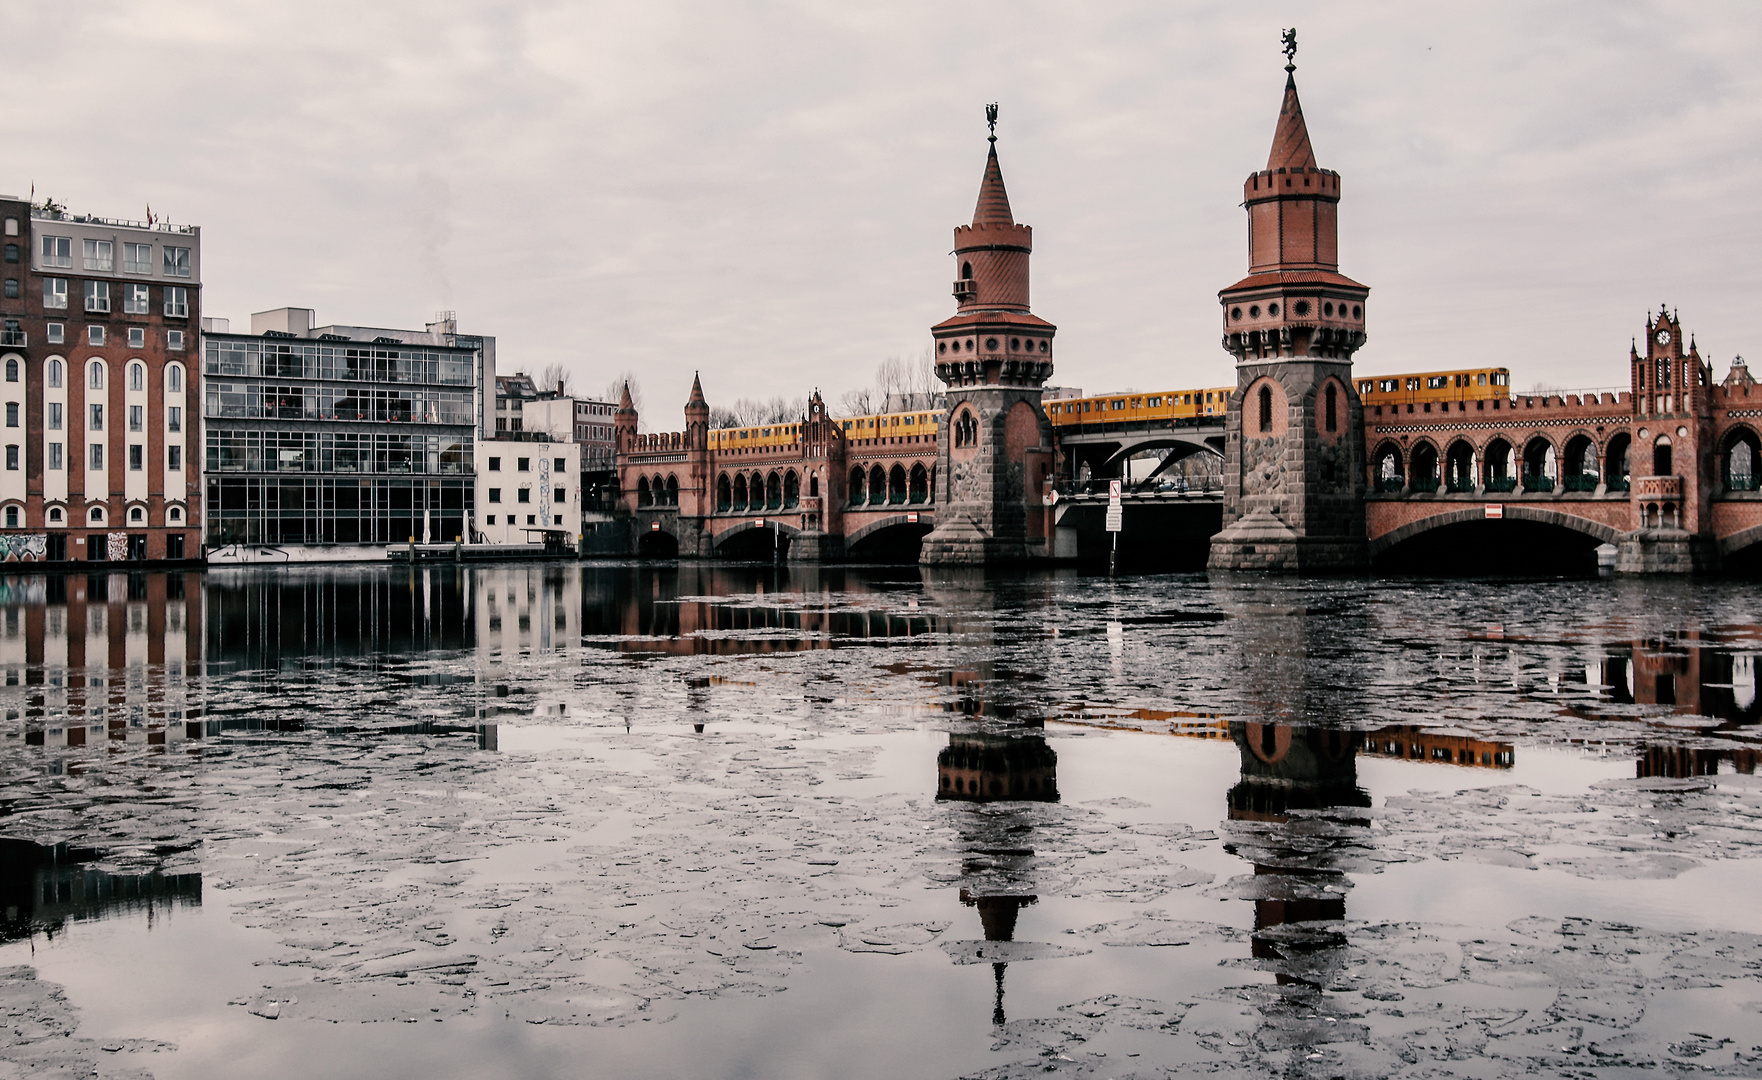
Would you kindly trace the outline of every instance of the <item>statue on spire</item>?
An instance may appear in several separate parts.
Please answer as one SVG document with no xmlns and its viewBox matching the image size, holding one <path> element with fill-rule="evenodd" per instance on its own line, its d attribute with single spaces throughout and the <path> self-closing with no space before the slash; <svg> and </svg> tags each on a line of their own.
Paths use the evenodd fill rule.
<svg viewBox="0 0 1762 1080">
<path fill-rule="evenodd" d="M 990 103 L 986 105 L 986 114 L 988 126 L 990 131 L 989 138 L 990 142 L 995 143 L 996 139 L 995 131 L 998 115 L 998 103 Z"/>
<path fill-rule="evenodd" d="M 1295 68 L 1294 59 L 1297 48 L 1297 36 L 1295 27 L 1282 30 L 1282 48 L 1287 60 L 1285 70 L 1289 73 L 1294 72 Z"/>
</svg>

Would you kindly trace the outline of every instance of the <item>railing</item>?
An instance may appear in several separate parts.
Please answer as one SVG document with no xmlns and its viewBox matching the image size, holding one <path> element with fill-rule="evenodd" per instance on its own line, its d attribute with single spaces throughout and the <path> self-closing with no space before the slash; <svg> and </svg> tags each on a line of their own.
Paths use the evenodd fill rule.
<svg viewBox="0 0 1762 1080">
<path fill-rule="evenodd" d="M 1167 495 L 1194 494 L 1222 491 L 1221 477 L 1207 476 L 1193 481 L 1186 481 L 1180 478 L 1123 483 L 1123 493 L 1136 495 L 1155 494 Z M 1104 498 L 1108 496 L 1110 480 L 1106 478 L 1095 478 L 1088 480 L 1068 480 L 1054 482 L 1053 487 L 1062 498 Z"/>
<path fill-rule="evenodd" d="M 1516 477 L 1489 477 L 1484 484 L 1484 490 L 1489 493 L 1510 493 L 1516 489 L 1517 481 Z"/>
<path fill-rule="evenodd" d="M 1554 486 L 1553 478 L 1544 475 L 1528 474 L 1522 477 L 1523 491 L 1531 493 L 1542 493 L 1551 492 Z"/>
<path fill-rule="evenodd" d="M 2 330 L 0 334 L 0 346 L 25 347 L 28 343 L 27 339 L 28 335 L 26 331 L 20 330 Z"/>
<path fill-rule="evenodd" d="M 1728 491 L 1755 491 L 1762 490 L 1762 477 L 1754 475 L 1733 475 L 1726 478 L 1725 487 Z"/>
<path fill-rule="evenodd" d="M 1678 499 L 1682 498 L 1682 477 L 1673 475 L 1667 476 L 1646 476 L 1638 478 L 1638 496 L 1643 499 L 1657 499 L 1661 500 Z"/>
<path fill-rule="evenodd" d="M 1475 489 L 1475 482 L 1471 479 L 1463 479 L 1454 478 L 1446 480 L 1446 491 L 1450 493 L 1472 493 Z"/>
<path fill-rule="evenodd" d="M 1405 478 L 1399 475 L 1394 476 L 1379 476 L 1376 481 L 1376 491 L 1383 493 L 1398 493 L 1405 489 Z"/>
<path fill-rule="evenodd" d="M 1622 476 L 1608 481 L 1605 487 L 1606 492 L 1626 492 L 1630 490 L 1630 482 L 1628 476 Z"/>
<path fill-rule="evenodd" d="M 174 224 L 162 222 L 145 222 L 122 219 L 111 219 L 82 214 L 69 214 L 61 210 L 43 210 L 33 206 L 31 213 L 33 219 L 41 220 L 62 221 L 78 224 L 93 224 L 181 234 L 193 234 L 196 230 L 195 226 Z"/>
<path fill-rule="evenodd" d="M 1437 477 L 1415 479 L 1410 485 L 1410 490 L 1416 493 L 1434 493 L 1438 490 L 1439 482 Z"/>
<path fill-rule="evenodd" d="M 1581 473 L 1574 475 L 1569 475 L 1563 478 L 1562 489 L 1569 492 L 1595 492 L 1601 478 L 1595 474 Z"/>
</svg>

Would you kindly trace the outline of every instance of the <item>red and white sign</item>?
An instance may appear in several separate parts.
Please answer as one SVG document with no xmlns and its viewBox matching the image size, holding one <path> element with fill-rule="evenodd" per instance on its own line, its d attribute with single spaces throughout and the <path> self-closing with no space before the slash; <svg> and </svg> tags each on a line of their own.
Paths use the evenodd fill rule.
<svg viewBox="0 0 1762 1080">
<path fill-rule="evenodd" d="M 919 519 L 919 514 L 914 512 L 912 513 L 908 513 L 907 518 L 908 523 L 918 523 Z"/>
<path fill-rule="evenodd" d="M 1503 504 L 1486 504 L 1484 508 L 1485 517 L 1488 519 L 1502 519 L 1504 509 Z"/>
<path fill-rule="evenodd" d="M 1122 482 L 1117 479 L 1109 481 L 1109 500 L 1111 505 L 1120 505 L 1122 494 Z"/>
</svg>

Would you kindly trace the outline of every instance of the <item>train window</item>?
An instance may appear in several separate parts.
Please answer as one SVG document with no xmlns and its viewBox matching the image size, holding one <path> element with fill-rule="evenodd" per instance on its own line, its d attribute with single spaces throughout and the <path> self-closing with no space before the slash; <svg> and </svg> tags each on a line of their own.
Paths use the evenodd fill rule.
<svg viewBox="0 0 1762 1080">
<path fill-rule="evenodd" d="M 1483 372 L 1477 375 L 1477 384 L 1483 386 L 1487 385 L 1487 374 Z"/>
<path fill-rule="evenodd" d="M 1370 393 L 1373 385 L 1370 381 L 1364 381 L 1359 386 L 1359 392 L 1362 394 L 1366 394 Z"/>
<path fill-rule="evenodd" d="M 1420 379 L 1416 377 L 1406 379 L 1406 389 L 1409 391 L 1417 391 L 1420 387 Z"/>
<path fill-rule="evenodd" d="M 1449 376 L 1432 376 L 1427 378 L 1427 385 L 1428 389 L 1440 389 L 1449 387 Z"/>
<path fill-rule="evenodd" d="M 1505 372 L 1498 372 L 1493 375 L 1493 385 L 1504 386 L 1509 386 L 1509 374 Z"/>
<path fill-rule="evenodd" d="M 1395 392 L 1399 390 L 1399 381 L 1395 379 L 1382 379 L 1379 384 L 1379 390 L 1383 392 Z"/>
</svg>

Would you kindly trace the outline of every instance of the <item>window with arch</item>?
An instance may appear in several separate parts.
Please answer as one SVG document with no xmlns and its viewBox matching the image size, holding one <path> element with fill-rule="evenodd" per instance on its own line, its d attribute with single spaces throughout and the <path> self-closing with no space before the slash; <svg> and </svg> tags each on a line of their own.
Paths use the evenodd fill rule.
<svg viewBox="0 0 1762 1080">
<path fill-rule="evenodd" d="M 849 479 L 848 503 L 853 506 L 861 505 L 865 500 L 865 486 L 866 470 L 859 465 L 852 468 Z"/>
<path fill-rule="evenodd" d="M 800 501 L 800 484 L 798 475 L 794 470 L 790 470 L 785 473 L 783 484 L 783 502 L 784 508 L 793 508 L 798 506 Z"/>
<path fill-rule="evenodd" d="M 183 519 L 183 514 L 181 508 L 173 506 L 167 512 L 167 520 L 172 523 L 181 523 Z"/>
<path fill-rule="evenodd" d="M 19 510 L 18 506 L 7 506 L 5 509 L 5 527 L 9 529 L 14 529 L 18 528 L 20 523 Z"/>
<path fill-rule="evenodd" d="M 88 382 L 89 388 L 101 390 L 104 386 L 104 365 L 98 361 L 92 361 L 89 365 L 89 378 Z"/>
<path fill-rule="evenodd" d="M 145 375 L 146 369 L 143 363 L 137 361 L 129 364 L 127 370 L 129 391 L 143 391 L 145 387 Z"/>
<path fill-rule="evenodd" d="M 1273 413 L 1272 394 L 1269 386 L 1262 385 L 1258 393 L 1258 430 L 1262 432 L 1271 432 L 1272 428 Z"/>
<path fill-rule="evenodd" d="M 1325 430 L 1329 432 L 1337 432 L 1337 388 L 1330 382 L 1325 388 Z"/>
<path fill-rule="evenodd" d="M 735 510 L 747 510 L 749 499 L 748 481 L 745 474 L 737 474 L 733 481 L 731 508 Z"/>
<path fill-rule="evenodd" d="M 134 507 L 130 509 L 129 517 L 129 521 L 134 524 L 144 523 L 145 519 L 145 514 L 143 509 L 139 507 Z"/>
<path fill-rule="evenodd" d="M 88 516 L 89 521 L 95 524 L 101 524 L 104 520 L 104 513 L 101 507 L 95 506 L 90 509 Z"/>
<path fill-rule="evenodd" d="M 7 358 L 5 365 L 5 378 L 7 382 L 19 382 L 19 364 L 17 359 L 13 358 Z"/>
<path fill-rule="evenodd" d="M 173 393 L 181 393 L 183 389 L 183 370 L 180 364 L 172 364 L 167 367 L 167 380 L 168 390 Z"/>
<path fill-rule="evenodd" d="M 732 486 L 728 474 L 724 473 L 718 477 L 716 492 L 716 508 L 718 512 L 726 512 L 732 508 Z"/>
<path fill-rule="evenodd" d="M 62 361 L 58 359 L 51 359 L 46 367 L 46 382 L 48 387 L 60 389 L 63 385 L 64 374 Z"/>
<path fill-rule="evenodd" d="M 963 262 L 961 275 L 964 281 L 973 279 L 973 270 L 970 262 Z"/>
<path fill-rule="evenodd" d="M 59 523 L 63 521 L 64 517 L 62 509 L 58 507 L 52 507 L 48 512 L 48 520 L 53 523 Z"/>
</svg>

